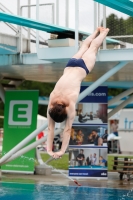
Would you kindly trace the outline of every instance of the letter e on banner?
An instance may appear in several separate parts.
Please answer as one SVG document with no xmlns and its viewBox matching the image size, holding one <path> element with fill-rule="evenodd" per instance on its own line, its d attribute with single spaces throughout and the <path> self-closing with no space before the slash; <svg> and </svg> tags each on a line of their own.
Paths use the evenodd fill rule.
<svg viewBox="0 0 133 200">
<path fill-rule="evenodd" d="M 8 124 L 11 125 L 31 125 L 32 117 L 32 110 L 33 102 L 30 100 L 25 100 L 21 101 L 17 100 L 11 100 L 9 106 L 9 113 Z"/>
</svg>

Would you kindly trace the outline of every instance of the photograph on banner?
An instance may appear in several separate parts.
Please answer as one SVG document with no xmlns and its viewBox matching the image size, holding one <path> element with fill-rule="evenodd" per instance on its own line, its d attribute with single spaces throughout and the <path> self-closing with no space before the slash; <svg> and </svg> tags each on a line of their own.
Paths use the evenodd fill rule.
<svg viewBox="0 0 133 200">
<path fill-rule="evenodd" d="M 101 103 L 80 103 L 76 105 L 76 115 L 73 123 L 76 124 L 98 124 L 107 123 L 107 104 Z"/>
<path fill-rule="evenodd" d="M 71 132 L 69 146 L 72 145 L 78 145 L 101 146 L 107 146 L 108 129 L 107 125 L 89 125 L 85 126 L 77 125 L 73 125 L 72 129 L 71 127 Z"/>
<path fill-rule="evenodd" d="M 73 176 L 98 177 L 107 177 L 107 149 L 106 147 L 102 148 L 91 148 L 88 147 L 84 148 L 69 148 L 69 176 Z"/>
</svg>

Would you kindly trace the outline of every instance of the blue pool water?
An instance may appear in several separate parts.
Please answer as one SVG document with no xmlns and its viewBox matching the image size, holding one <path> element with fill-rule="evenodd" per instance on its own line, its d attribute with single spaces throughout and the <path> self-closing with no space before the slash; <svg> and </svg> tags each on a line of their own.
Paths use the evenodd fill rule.
<svg viewBox="0 0 133 200">
<path fill-rule="evenodd" d="M 8 183 L 0 183 L 0 200 L 133 200 L 133 191 L 116 189 L 104 188 L 95 188 L 85 187 L 65 186 L 55 186 L 51 185 L 35 184 L 28 184 Z"/>
</svg>

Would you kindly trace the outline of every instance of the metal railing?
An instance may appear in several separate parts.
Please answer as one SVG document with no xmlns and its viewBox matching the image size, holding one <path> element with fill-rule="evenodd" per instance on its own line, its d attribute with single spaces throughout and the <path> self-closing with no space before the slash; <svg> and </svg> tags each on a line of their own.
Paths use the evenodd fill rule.
<svg viewBox="0 0 133 200">
<path fill-rule="evenodd" d="M 78 12 L 79 6 L 79 0 L 75 0 L 75 51 L 76 53 L 79 47 L 79 32 L 78 34 L 79 28 L 79 12 L 78 14 L 79 10 Z M 66 6 L 65 19 L 66 19 L 65 22 L 66 27 L 68 27 L 69 23 L 69 16 L 68 12 L 69 4 L 68 0 L 64 1 L 66 2 Z M 56 25 L 59 25 L 59 0 L 56 0 Z M 36 19 L 39 20 L 39 0 L 36 0 Z M 36 40 L 37 38 L 36 45 L 37 51 L 38 53 L 39 47 L 39 32 L 37 29 L 36 34 Z"/>
<path fill-rule="evenodd" d="M 0 5 L 0 9 L 2 12 L 6 12 L 6 11 L 10 13 L 11 14 L 13 14 L 10 10 L 5 7 L 1 2 Z M 18 33 L 18 29 L 13 25 L 9 23 L 4 22 L 7 26 L 11 28 L 14 32 Z"/>
<path fill-rule="evenodd" d="M 31 42 L 36 43 L 37 40 L 37 46 L 39 47 L 38 43 L 39 44 L 46 45 L 47 45 L 47 43 L 46 39 L 42 37 L 39 33 L 39 31 L 35 31 L 34 29 L 26 28 L 27 27 L 17 26 L 17 27 L 12 24 L 4 22 L 9 27 L 15 32 L 19 39 L 19 51 L 22 55 L 23 51 L 23 38 L 27 39 L 28 41 L 28 51 L 30 54 L 30 44 Z M 109 46 L 106 41 L 107 40 L 104 40 L 103 45 L 103 49 L 112 48 L 133 48 L 133 42 L 129 43 L 131 37 L 131 41 L 133 41 L 133 35 L 118 35 L 116 36 L 108 36 L 109 38 L 118 39 L 117 41 L 119 41 L 119 44 L 115 46 L 116 45 Z M 100 19 L 100 15 L 101 13 L 103 24 L 103 26 L 106 27 L 107 13 L 107 11 L 106 6 L 101 5 L 95 2 L 94 3 L 94 12 L 93 16 L 94 20 L 94 29 L 99 26 L 101 25 Z M 56 25 L 59 25 L 59 0 L 56 0 L 56 7 L 54 3 L 51 3 L 39 4 L 39 0 L 37 0 L 38 7 L 43 6 L 51 6 L 52 8 L 52 22 L 53 24 L 56 23 Z M 76 9 L 75 16 L 75 49 L 78 49 L 79 46 L 78 43 L 79 38 L 78 34 L 79 28 L 78 29 L 79 21 L 79 0 L 75 0 L 75 11 Z M 28 16 L 30 19 L 30 8 L 32 7 L 36 7 L 36 4 L 30 4 L 30 1 L 32 0 L 28 0 L 28 5 L 19 6 L 19 12 L 18 12 L 22 17 L 22 15 L 23 8 L 28 8 Z M 68 0 L 66 0 L 65 3 L 66 8 L 65 11 L 65 24 L 67 28 L 69 25 L 69 9 L 68 11 L 70 1 Z M 2 10 L 4 12 L 8 12 L 12 14 L 13 14 L 11 11 L 2 4 L 0 2 L 0 10 Z M 23 30 L 25 30 L 28 34 L 28 36 L 24 36 L 23 34 Z M 34 39 L 35 37 L 35 41 L 33 38 L 31 41 L 31 35 Z M 39 20 L 39 17 L 36 18 Z M 17 1 L 20 2 L 19 0 Z M 102 8 L 102 13 L 101 11 Z M 35 11 L 38 12 L 40 11 Z"/>
<path fill-rule="evenodd" d="M 36 4 L 30 4 L 29 2 L 29 5 L 24 5 L 20 7 L 20 16 L 22 16 L 22 12 L 23 8 L 27 8 L 25 7 L 29 8 L 28 13 L 29 18 L 31 17 L 30 14 L 30 8 L 32 7 L 36 7 Z M 46 3 L 44 4 L 39 4 L 39 6 L 52 6 L 52 22 L 54 25 L 54 14 L 55 16 L 54 12 L 55 8 L 54 3 Z M 23 39 L 22 30 L 22 26 L 20 26 L 20 54 L 24 53 L 22 52 L 23 46 L 23 41 L 22 43 Z M 33 31 L 36 35 L 36 31 L 32 30 L 34 29 L 25 28 L 28 32 L 28 42 L 29 40 L 28 44 L 29 42 L 28 46 L 29 52 L 30 54 L 30 39 L 31 31 Z M 40 40 L 41 39 L 45 42 L 45 46 L 47 44 L 46 41 L 47 40 L 45 40 L 39 35 L 38 34 L 39 40 L 38 38 L 39 42 L 40 43 L 41 43 Z M 36 36 L 35 37 L 36 39 Z"/>
<path fill-rule="evenodd" d="M 17 27 L 12 24 L 5 22 L 3 23 L 5 24 L 15 32 L 17 37 L 18 37 L 20 41 L 19 42 L 20 45 L 19 50 L 20 54 L 23 53 L 23 41 L 22 43 L 23 39 L 23 38 L 28 39 L 29 43 L 32 42 L 32 43 L 36 43 L 36 31 L 34 29 L 30 29 L 25 27 L 21 27 L 19 26 Z M 1 3 L 0 4 L 0 9 L 1 11 L 6 13 L 7 12 L 11 14 L 13 14 L 13 12 L 12 12 Z M 38 6 L 42 6 L 51 5 L 52 7 L 52 21 L 54 24 L 54 4 L 52 3 L 50 4 L 41 4 Z M 45 39 L 41 36 L 39 34 L 39 43 L 45 45 L 47 45 L 47 43 Z M 20 9 L 20 13 L 22 16 L 22 10 L 24 7 L 28 7 L 37 6 L 34 4 L 30 5 L 24 5 L 19 8 Z M 22 34 L 22 30 L 26 30 L 24 31 L 28 32 L 28 37 L 26 37 Z M 30 38 L 31 35 L 34 39 L 35 37 L 35 40 L 31 39 Z M 29 53 L 30 51 L 30 43 L 29 45 Z"/>
</svg>

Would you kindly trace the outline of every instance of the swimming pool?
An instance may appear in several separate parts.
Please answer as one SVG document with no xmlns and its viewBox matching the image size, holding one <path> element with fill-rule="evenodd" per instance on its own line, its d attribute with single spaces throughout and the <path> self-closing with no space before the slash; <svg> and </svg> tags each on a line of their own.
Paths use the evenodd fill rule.
<svg viewBox="0 0 133 200">
<path fill-rule="evenodd" d="M 90 200 L 88 199 L 95 200 L 129 200 L 133 199 L 133 191 L 131 190 L 112 189 L 108 188 L 95 188 L 85 187 L 65 186 L 58 186 L 39 184 L 28 184 L 8 183 L 0 183 L 0 200 Z"/>
</svg>

